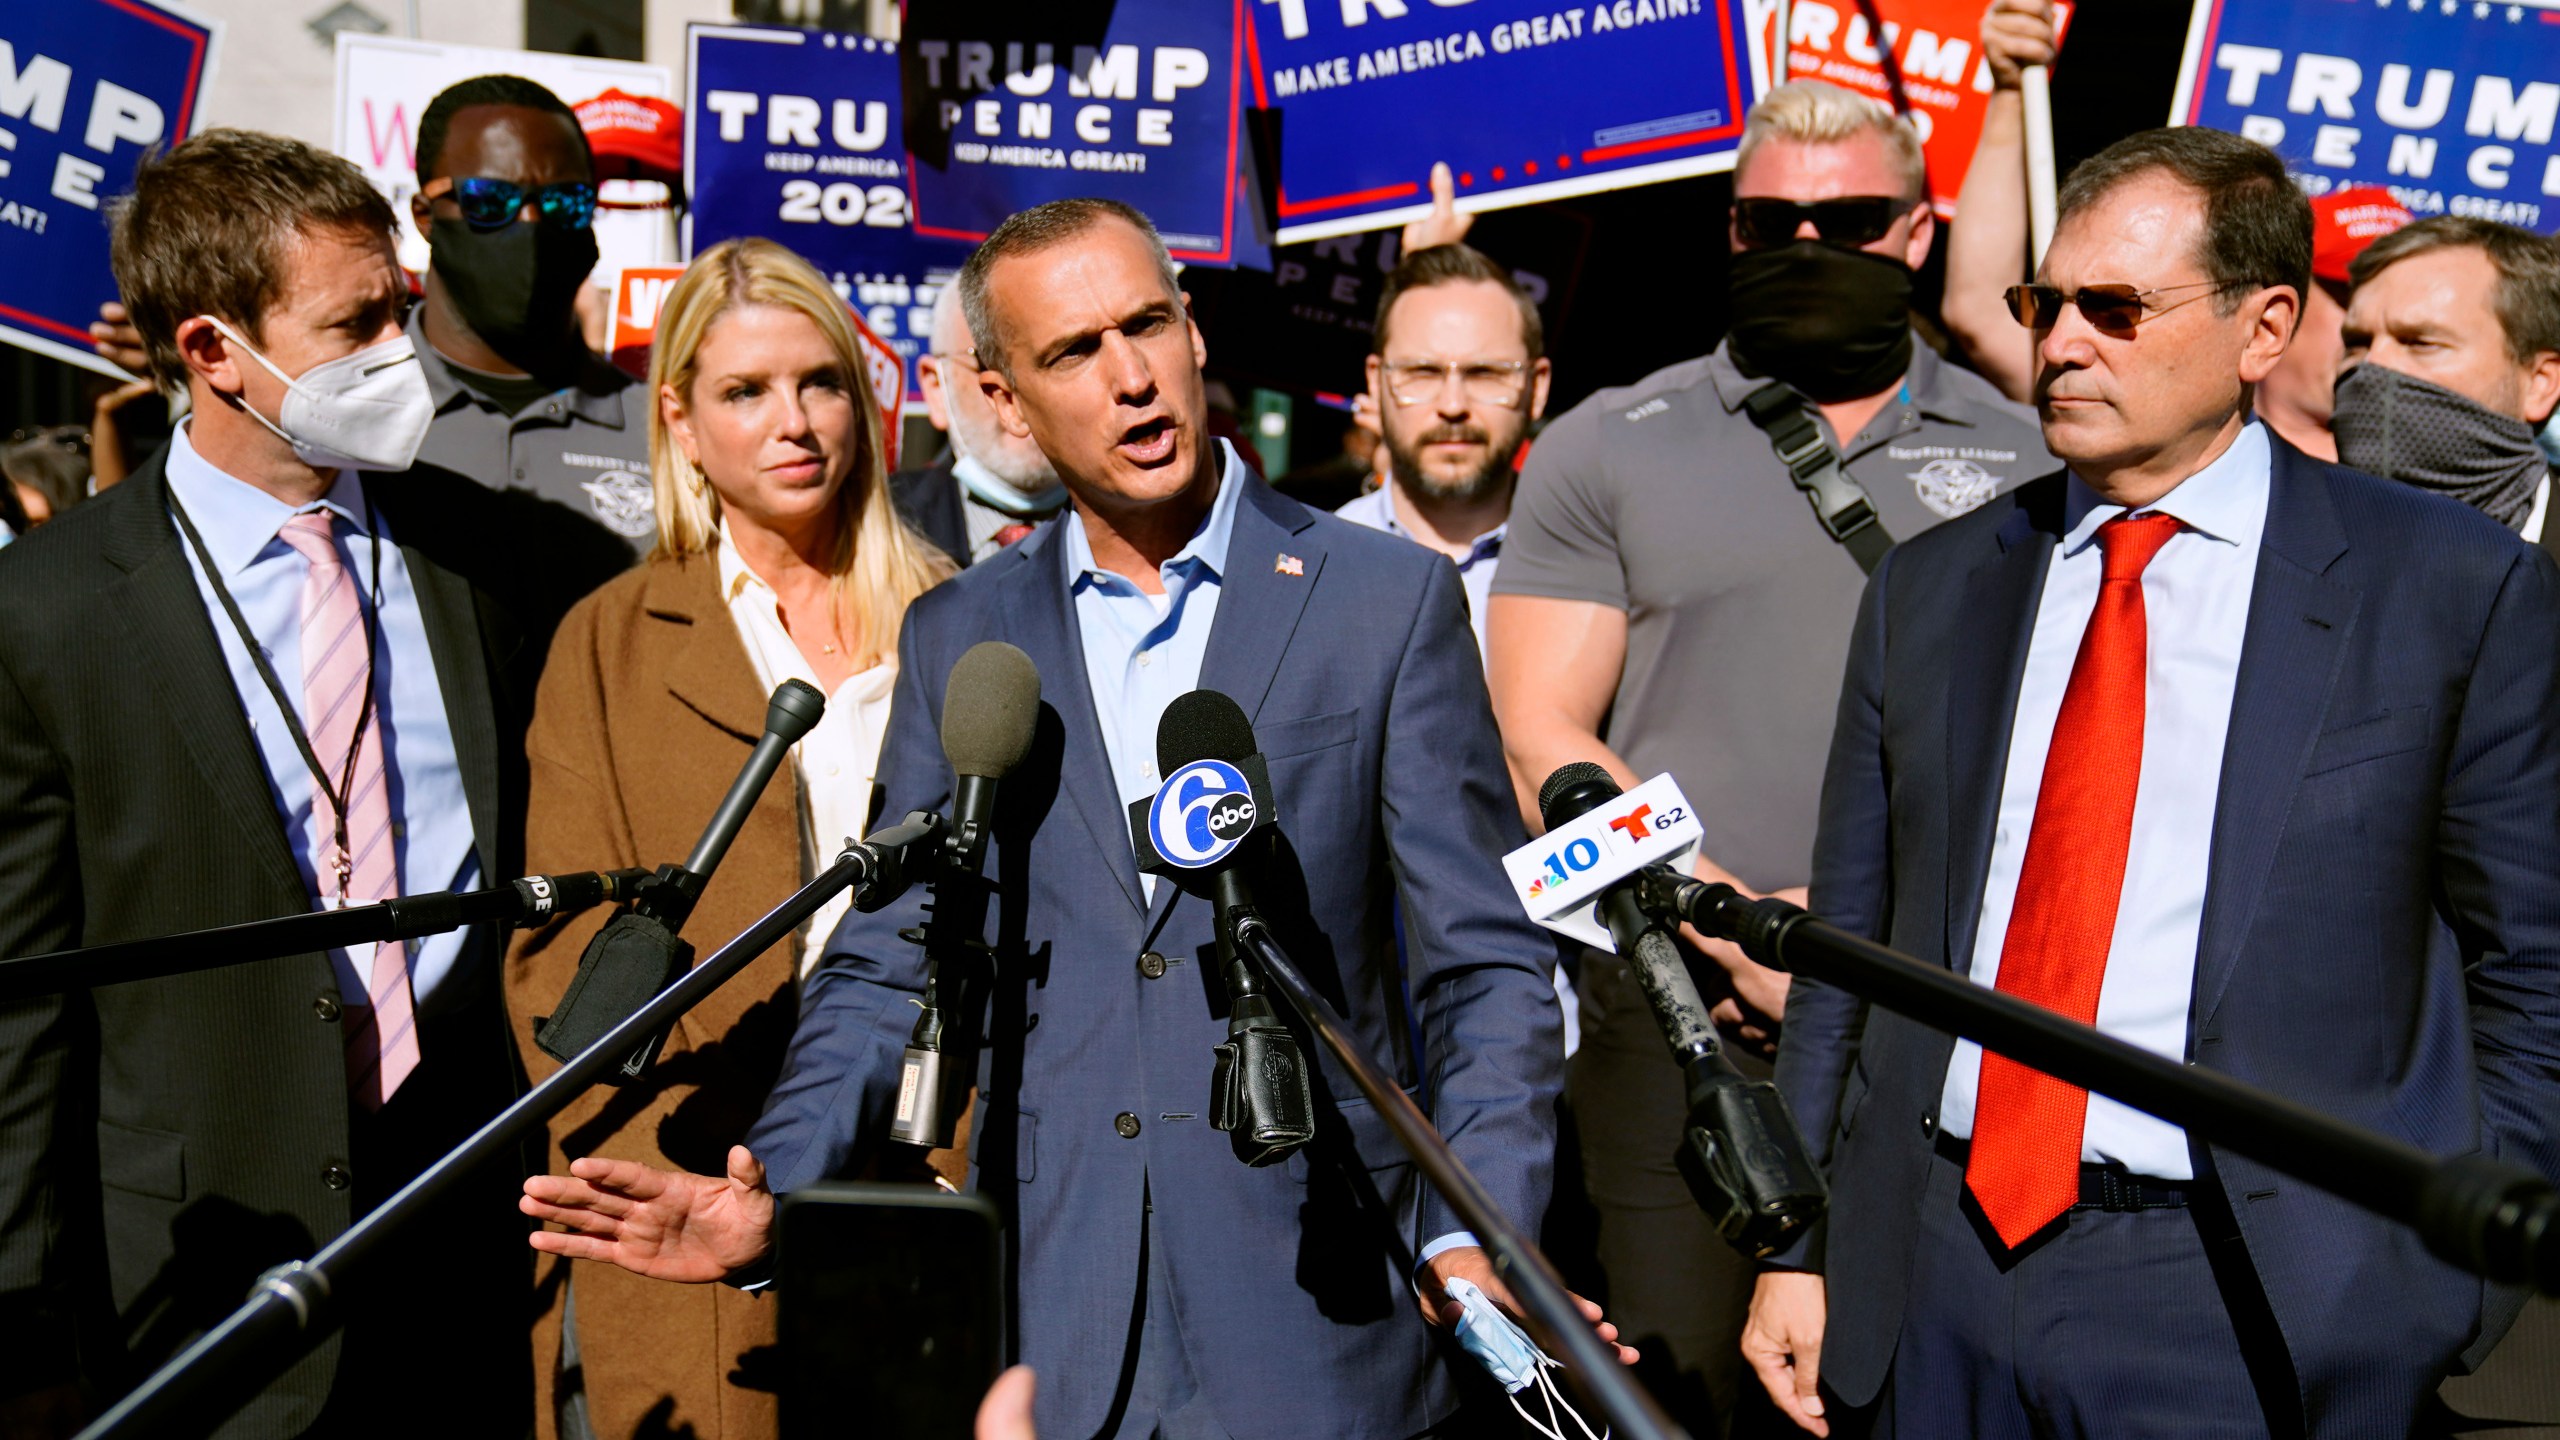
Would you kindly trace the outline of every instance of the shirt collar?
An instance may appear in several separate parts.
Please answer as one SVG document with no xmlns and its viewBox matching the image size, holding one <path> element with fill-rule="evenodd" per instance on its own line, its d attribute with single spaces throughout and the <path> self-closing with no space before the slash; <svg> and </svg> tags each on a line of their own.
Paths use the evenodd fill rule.
<svg viewBox="0 0 2560 1440">
<path fill-rule="evenodd" d="M 2222 543 L 2239 544 L 2263 522 L 2272 465 L 2271 449 L 2262 423 L 2250 420 L 2224 452 L 2144 510 L 2172 515 L 2186 528 Z M 2127 510 L 2098 496 L 2076 473 L 2069 473 L 2066 488 L 2064 553 L 2074 553 L 2093 540 L 2096 528 Z"/>
<path fill-rule="evenodd" d="M 342 469 L 317 506 L 295 507 L 217 468 L 192 448 L 189 424 L 181 424 L 172 435 L 164 471 L 171 493 L 201 536 L 219 574 L 227 580 L 238 576 L 266 550 L 290 516 L 320 507 L 334 512 L 356 535 L 370 534 L 365 498 L 357 470 Z"/>
<path fill-rule="evenodd" d="M 1209 511 L 1184 547 L 1160 566 L 1160 574 L 1167 576 L 1196 564 L 1213 578 L 1223 578 L 1240 493 L 1249 480 L 1249 472 L 1231 444 L 1219 439 L 1223 463 L 1218 492 Z M 1079 588 L 1113 579 L 1128 580 L 1100 567 L 1092 551 L 1081 511 L 1063 527 L 1068 548 L 1067 561 L 1072 583 Z"/>
<path fill-rule="evenodd" d="M 764 590 L 768 596 L 772 593 L 769 585 L 744 564 L 730 538 L 723 514 L 715 524 L 714 541 L 719 593 L 724 604 L 732 602 L 744 591 L 751 588 Z"/>
</svg>

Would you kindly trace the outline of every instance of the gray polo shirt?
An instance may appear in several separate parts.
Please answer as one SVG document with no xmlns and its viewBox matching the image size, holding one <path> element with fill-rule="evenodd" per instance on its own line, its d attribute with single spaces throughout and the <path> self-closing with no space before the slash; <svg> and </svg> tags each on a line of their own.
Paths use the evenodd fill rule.
<svg viewBox="0 0 2560 1440">
<path fill-rule="evenodd" d="M 566 507 L 618 536 L 636 559 L 653 545 L 656 527 L 648 458 L 648 431 L 635 380 L 592 355 L 572 385 L 528 402 L 511 414 L 505 405 L 465 383 L 455 365 L 426 340 L 422 305 L 413 310 L 408 329 L 435 403 L 435 417 L 416 461 L 460 474 L 491 488 L 524 490 Z"/>
<path fill-rule="evenodd" d="M 1519 487 L 1494 592 L 1604 603 L 1628 614 L 1627 659 L 1602 736 L 1640 777 L 1671 772 L 1705 824 L 1704 853 L 1759 890 L 1808 882 L 1823 771 L 1864 576 L 1855 560 L 1829 536 L 1740 404 L 1761 382 L 1742 376 L 1723 349 L 1590 397 L 1540 434 Z M 1846 470 L 1866 490 L 1891 536 L 1905 538 L 2054 468 L 2033 413 L 1919 343 L 1901 391 L 1842 452 Z"/>
</svg>

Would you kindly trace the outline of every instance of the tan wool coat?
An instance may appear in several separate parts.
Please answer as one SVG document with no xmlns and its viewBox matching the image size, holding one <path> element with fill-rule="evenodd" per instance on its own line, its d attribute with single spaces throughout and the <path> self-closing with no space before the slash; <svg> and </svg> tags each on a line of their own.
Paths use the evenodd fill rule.
<svg viewBox="0 0 2560 1440">
<path fill-rule="evenodd" d="M 563 621 L 544 671 L 526 747 L 531 765 L 525 864 L 532 873 L 681 864 L 762 732 L 767 701 L 718 589 L 714 557 L 654 558 L 587 597 Z M 581 1365 L 591 1422 L 600 1440 L 678 1433 L 704 1440 L 758 1440 L 775 1435 L 775 1301 L 720 1285 L 681 1285 L 638 1277 L 609 1265 L 541 1257 L 534 1332 L 539 1440 L 553 1440 L 565 1283 L 574 1274 Z M 788 940 L 768 951 L 680 1021 L 645 1084 L 592 1089 L 550 1123 L 550 1170 L 564 1174 L 569 1159 L 593 1155 L 717 1175 L 761 1111 L 795 1024 L 799 989 Z M 703 959 L 782 900 L 803 881 L 796 783 L 786 767 L 759 799 L 681 933 Z M 506 995 L 512 1029 L 530 1075 L 537 1081 L 558 1067 L 532 1038 L 574 976 L 581 953 L 612 912 L 599 908 L 517 936 L 507 962 Z"/>
</svg>

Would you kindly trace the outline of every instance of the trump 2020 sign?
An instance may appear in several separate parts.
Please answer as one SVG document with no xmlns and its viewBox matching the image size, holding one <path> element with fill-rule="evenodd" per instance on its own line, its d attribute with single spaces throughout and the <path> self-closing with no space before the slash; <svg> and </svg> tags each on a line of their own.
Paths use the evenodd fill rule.
<svg viewBox="0 0 2560 1440">
<path fill-rule="evenodd" d="M 107 204 L 130 189 L 136 162 L 150 147 L 193 134 L 215 56 L 218 26 L 164 0 L 16 0 L 0 6 L 0 339 L 108 374 L 117 370 L 92 352 L 86 327 L 118 292 L 108 262 Z"/>
<path fill-rule="evenodd" d="M 2501 221 L 2544 232 L 2560 229 L 2560 26 L 2560 7 L 2544 0 L 2196 0 L 2171 122 L 2210 126 L 2256 139 L 2279 152 L 2310 194 L 2369 183 L 2387 186 L 2418 217 L 2451 214 Z"/>
</svg>

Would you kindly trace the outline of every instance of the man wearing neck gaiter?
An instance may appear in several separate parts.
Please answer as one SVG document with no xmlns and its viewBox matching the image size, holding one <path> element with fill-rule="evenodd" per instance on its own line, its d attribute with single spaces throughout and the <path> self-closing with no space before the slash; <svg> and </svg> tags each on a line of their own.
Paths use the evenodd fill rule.
<svg viewBox="0 0 2560 1440">
<path fill-rule="evenodd" d="M 1488 609 L 1489 683 L 1511 770 L 1533 828 L 1541 782 L 1566 762 L 1599 762 L 1624 784 L 1670 772 L 1706 827 L 1698 874 L 1802 901 L 1811 861 L 1826 751 L 1867 565 L 1882 546 L 1963 514 L 2051 466 L 2032 414 L 1914 340 L 1912 278 L 1935 238 L 1919 143 L 1909 126 L 1869 100 L 1820 81 L 1774 88 L 1748 114 L 1734 178 L 1727 339 L 1712 352 L 1586 399 L 1542 432 L 1519 482 Z M 1673 1164 L 1686 1110 L 1680 1074 L 1622 960 L 1592 953 L 1578 971 L 1583 1039 L 1567 1073 L 1609 1306 L 1644 1355 L 1639 1374 L 1694 1435 L 1723 1436 L 1745 1391 L 1739 1340 L 1751 1270 L 1709 1226 Z M 1739 1064 L 1757 1066 L 1784 1009 L 1788 978 L 1690 934 Z M 1802 463 L 1828 456 L 1872 518 L 1860 526 L 1804 486 L 1817 467 L 1780 459 L 1781 444 Z"/>
<path fill-rule="evenodd" d="M 2342 464 L 2459 498 L 2533 542 L 2551 546 L 2550 471 L 2535 436 L 2560 400 L 2560 249 L 2551 240 L 2510 225 L 2447 215 L 2418 222 L 2376 242 L 2357 258 L 2344 330 L 2345 364 L 2337 381 L 2333 424 Z"/>
</svg>

